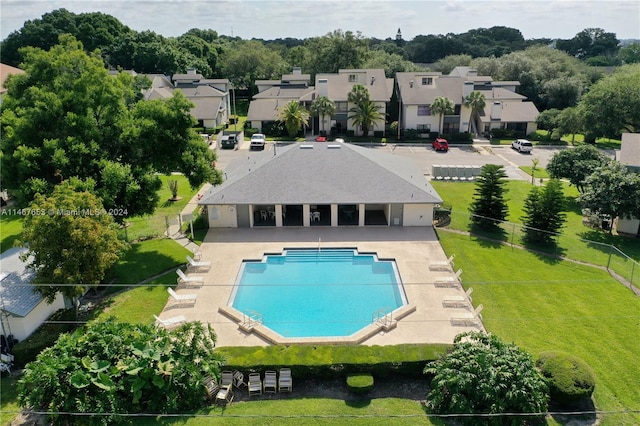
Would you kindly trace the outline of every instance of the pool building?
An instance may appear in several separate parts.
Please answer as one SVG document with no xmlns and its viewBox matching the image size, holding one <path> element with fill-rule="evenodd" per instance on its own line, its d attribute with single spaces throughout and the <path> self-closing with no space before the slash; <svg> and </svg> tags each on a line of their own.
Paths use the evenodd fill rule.
<svg viewBox="0 0 640 426">
<path fill-rule="evenodd" d="M 219 186 L 210 188 L 198 204 L 206 206 L 210 228 L 288 227 L 395 226 L 432 226 L 433 208 L 442 201 L 419 168 L 409 159 L 376 149 L 360 147 L 352 144 L 311 142 L 291 144 L 260 152 L 253 152 L 229 165 L 225 172 L 225 181 Z"/>
</svg>

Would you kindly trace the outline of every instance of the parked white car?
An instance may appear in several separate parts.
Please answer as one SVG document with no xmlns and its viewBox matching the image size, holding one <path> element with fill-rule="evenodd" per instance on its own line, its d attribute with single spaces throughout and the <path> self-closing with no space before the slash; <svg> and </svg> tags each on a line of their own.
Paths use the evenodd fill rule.
<svg viewBox="0 0 640 426">
<path fill-rule="evenodd" d="M 259 150 L 263 150 L 265 146 L 265 135 L 263 134 L 257 133 L 253 135 L 252 135 L 250 143 L 250 150 L 256 149 Z"/>
<path fill-rule="evenodd" d="M 514 141 L 513 141 L 511 145 L 512 149 L 516 149 L 518 152 L 525 153 L 531 153 L 533 148 L 533 146 L 531 142 L 525 139 L 518 139 Z"/>
</svg>

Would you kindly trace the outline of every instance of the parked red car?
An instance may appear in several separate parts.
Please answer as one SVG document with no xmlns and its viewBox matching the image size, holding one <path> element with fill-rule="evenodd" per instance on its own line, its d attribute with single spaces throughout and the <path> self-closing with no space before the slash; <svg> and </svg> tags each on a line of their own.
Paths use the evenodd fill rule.
<svg viewBox="0 0 640 426">
<path fill-rule="evenodd" d="M 449 148 L 447 139 L 442 138 L 437 138 L 432 142 L 432 146 L 435 151 L 442 151 L 447 152 Z"/>
</svg>

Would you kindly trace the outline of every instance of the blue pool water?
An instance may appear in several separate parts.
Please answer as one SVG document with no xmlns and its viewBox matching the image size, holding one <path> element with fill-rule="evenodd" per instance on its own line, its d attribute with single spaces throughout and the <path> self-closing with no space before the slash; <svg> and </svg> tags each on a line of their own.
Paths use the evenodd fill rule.
<svg viewBox="0 0 640 426">
<path fill-rule="evenodd" d="M 244 261 L 231 300 L 231 306 L 243 313 L 254 311 L 261 315 L 265 325 L 284 337 L 348 336 L 371 323 L 374 312 L 384 308 L 387 313 L 406 304 L 395 262 L 391 261 L 379 261 L 374 254 L 359 254 L 353 249 L 297 249 L 284 251 L 282 255 L 268 255 L 261 261 Z"/>
</svg>

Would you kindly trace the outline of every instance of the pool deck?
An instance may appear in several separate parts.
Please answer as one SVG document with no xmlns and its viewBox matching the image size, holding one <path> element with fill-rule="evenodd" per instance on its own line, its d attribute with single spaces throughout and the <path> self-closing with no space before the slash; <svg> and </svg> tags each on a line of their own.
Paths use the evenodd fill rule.
<svg viewBox="0 0 640 426">
<path fill-rule="evenodd" d="M 430 261 L 446 261 L 446 257 L 433 229 L 429 227 L 359 227 L 315 228 L 289 228 L 213 229 L 209 231 L 201 247 L 201 260 L 211 262 L 211 267 L 208 271 L 190 272 L 189 276 L 204 276 L 204 286 L 179 285 L 176 292 L 180 294 L 198 294 L 195 304 L 178 304 L 170 298 L 160 317 L 165 318 L 182 315 L 189 321 L 200 321 L 211 324 L 217 335 L 217 346 L 257 346 L 273 344 L 267 332 L 261 336 L 257 331 L 243 331 L 230 314 L 224 313 L 243 259 L 261 259 L 264 253 L 279 253 L 285 248 L 293 247 L 316 248 L 343 247 L 356 248 L 361 252 L 376 252 L 379 258 L 395 258 L 409 304 L 416 309 L 398 321 L 396 327 L 387 331 L 378 329 L 360 343 L 367 345 L 392 345 L 404 343 L 452 343 L 454 337 L 461 332 L 482 329 L 482 324 L 465 321 L 465 317 L 473 312 L 469 307 L 444 307 L 443 298 L 454 295 L 465 296 L 462 287 L 447 287 L 433 284 L 440 278 L 455 275 L 451 270 L 430 270 Z M 303 339 L 286 339 L 286 343 L 320 343 L 317 338 L 310 341 Z M 326 343 L 345 343 L 339 339 L 326 339 Z"/>
</svg>

